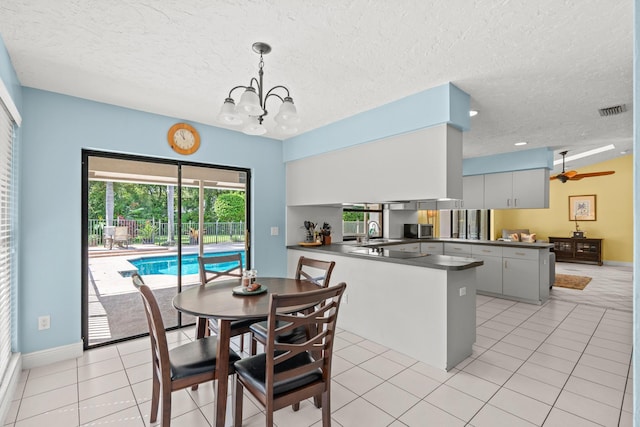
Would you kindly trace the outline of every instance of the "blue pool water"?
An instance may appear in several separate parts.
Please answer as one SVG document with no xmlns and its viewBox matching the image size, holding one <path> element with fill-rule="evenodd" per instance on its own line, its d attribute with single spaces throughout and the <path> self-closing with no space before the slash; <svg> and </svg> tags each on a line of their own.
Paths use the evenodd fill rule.
<svg viewBox="0 0 640 427">
<path fill-rule="evenodd" d="M 175 255 L 149 257 L 127 260 L 138 269 L 138 273 L 142 275 L 158 274 L 163 275 L 178 275 L 177 254 Z M 182 256 L 182 275 L 194 274 L 198 274 L 199 270 L 197 254 L 188 254 Z M 228 255 L 237 253 L 241 253 L 243 268 L 246 268 L 245 251 L 230 251 L 226 252 L 205 253 L 204 256 Z M 214 266 L 213 270 L 226 270 L 232 267 L 236 263 L 224 263 Z"/>
</svg>

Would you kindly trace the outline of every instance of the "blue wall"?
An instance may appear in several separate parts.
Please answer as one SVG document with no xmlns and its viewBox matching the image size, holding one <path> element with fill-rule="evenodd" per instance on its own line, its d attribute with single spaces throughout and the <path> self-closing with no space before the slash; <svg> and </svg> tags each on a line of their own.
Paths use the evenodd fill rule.
<svg viewBox="0 0 640 427">
<path fill-rule="evenodd" d="M 192 156 L 180 156 L 171 150 L 166 140 L 167 129 L 180 120 L 29 88 L 23 88 L 23 122 L 20 201 L 21 209 L 19 322 L 21 330 L 19 336 L 19 349 L 24 353 L 76 343 L 80 340 L 81 331 L 81 152 L 83 148 L 165 158 L 173 158 L 208 164 L 251 168 L 253 183 L 253 260 L 257 269 L 264 275 L 286 275 L 286 253 L 284 235 L 270 237 L 270 226 L 276 226 L 285 231 L 285 176 L 281 141 L 256 137 L 192 122 L 201 135 L 201 148 Z M 37 316 L 51 314 L 51 329 L 37 332 Z"/>
<path fill-rule="evenodd" d="M 519 170 L 538 169 L 542 168 L 553 169 L 553 150 L 547 147 L 542 148 L 505 153 L 495 155 L 463 159 L 463 176 L 505 172 Z"/>
<path fill-rule="evenodd" d="M 470 123 L 469 113 L 470 105 L 470 96 L 451 83 L 447 83 L 355 115 L 289 139 L 284 142 L 284 161 L 290 161 L 380 139 L 428 127 L 448 123 L 462 130 L 468 130 Z"/>
</svg>

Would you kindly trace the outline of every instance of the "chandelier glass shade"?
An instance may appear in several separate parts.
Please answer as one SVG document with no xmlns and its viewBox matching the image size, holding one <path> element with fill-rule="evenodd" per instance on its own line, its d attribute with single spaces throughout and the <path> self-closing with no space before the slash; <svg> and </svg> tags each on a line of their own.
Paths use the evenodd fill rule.
<svg viewBox="0 0 640 427">
<path fill-rule="evenodd" d="M 267 43 L 255 42 L 252 47 L 255 52 L 260 54 L 258 78 L 252 78 L 248 86 L 237 86 L 231 89 L 220 110 L 218 121 L 227 125 L 242 126 L 242 130 L 245 134 L 254 135 L 262 135 L 268 131 L 263 124 L 264 117 L 268 115 L 266 104 L 268 99 L 274 97 L 281 101 L 280 108 L 274 118 L 276 132 L 287 135 L 295 134 L 298 130 L 297 125 L 300 121 L 296 108 L 287 88 L 281 85 L 275 86 L 268 90 L 265 95 L 263 88 L 263 69 L 264 65 L 263 56 L 271 51 L 271 47 Z M 237 89 L 244 89 L 237 105 L 232 95 Z"/>
</svg>

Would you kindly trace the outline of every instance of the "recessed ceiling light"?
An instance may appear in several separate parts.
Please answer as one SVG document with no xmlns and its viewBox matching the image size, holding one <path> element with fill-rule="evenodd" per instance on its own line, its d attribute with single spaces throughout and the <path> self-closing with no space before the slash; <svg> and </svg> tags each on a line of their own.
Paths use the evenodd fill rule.
<svg viewBox="0 0 640 427">
<path fill-rule="evenodd" d="M 616 148 L 613 144 L 609 144 L 609 145 L 590 150 L 585 152 L 570 156 L 568 156 L 564 159 L 566 163 L 567 162 L 571 161 L 597 154 L 614 149 Z M 554 165 L 558 165 L 563 163 L 563 159 L 559 159 L 554 161 Z"/>
<path fill-rule="evenodd" d="M 513 145 L 518 146 L 523 146 L 529 144 L 525 141 L 519 141 L 521 142 L 517 142 Z"/>
<path fill-rule="evenodd" d="M 469 112 L 469 116 L 472 117 L 476 116 L 478 113 L 478 111 L 474 110 L 470 110 Z"/>
</svg>

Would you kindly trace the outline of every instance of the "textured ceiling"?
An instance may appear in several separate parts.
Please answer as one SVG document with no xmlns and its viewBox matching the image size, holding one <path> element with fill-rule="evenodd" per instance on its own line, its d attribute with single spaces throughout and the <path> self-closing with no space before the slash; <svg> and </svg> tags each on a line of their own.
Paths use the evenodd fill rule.
<svg viewBox="0 0 640 427">
<path fill-rule="evenodd" d="M 616 150 L 567 165 L 572 168 L 618 156 L 632 146 L 632 0 L 585 0 L 475 0 L 428 1 L 424 0 L 306 0 L 159 0 L 133 1 L 65 0 L 47 1 L 1 0 L 0 5 L 0 32 L 22 85 L 217 126 L 216 116 L 229 89 L 257 75 L 258 56 L 250 49 L 255 40 L 270 43 L 274 51 L 265 56 L 265 88 L 282 83 L 289 88 L 302 118 L 301 133 L 450 81 L 472 96 L 472 108 L 479 110 L 464 138 L 464 157 L 473 157 L 548 146 L 557 151 L 567 149 L 573 154 L 613 142 Z M 625 103 L 629 111 L 618 116 L 601 118 L 597 109 Z M 520 140 L 530 143 L 522 149 L 513 145 Z"/>
</svg>

